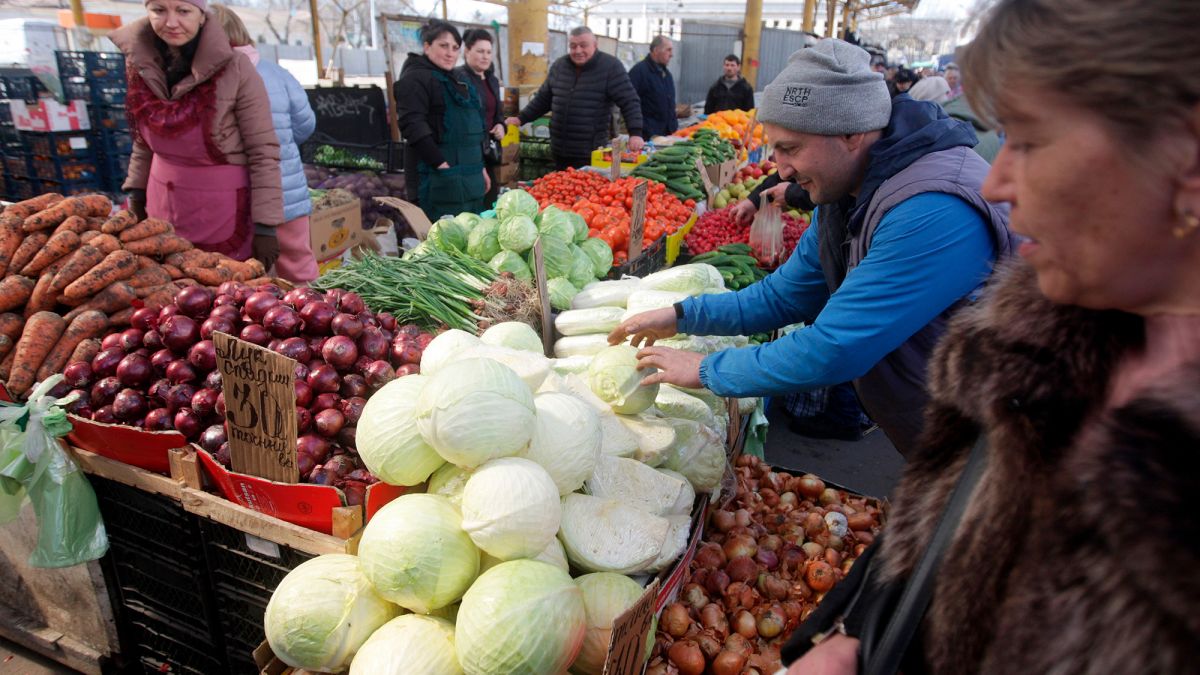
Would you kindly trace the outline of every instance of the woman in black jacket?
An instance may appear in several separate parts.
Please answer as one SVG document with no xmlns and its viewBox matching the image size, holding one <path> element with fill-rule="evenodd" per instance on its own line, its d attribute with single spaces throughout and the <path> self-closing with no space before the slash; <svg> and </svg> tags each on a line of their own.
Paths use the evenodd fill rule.
<svg viewBox="0 0 1200 675">
<path fill-rule="evenodd" d="M 482 108 L 482 123 L 485 134 L 500 140 L 505 132 L 502 99 L 500 93 L 500 88 L 493 64 L 493 38 L 489 31 L 482 29 L 469 29 L 464 33 L 463 38 L 465 49 L 464 58 L 465 64 L 455 69 L 455 74 L 475 88 L 481 100 Z M 484 198 L 484 207 L 490 207 L 494 203 L 499 187 L 497 179 L 497 166 L 485 160 L 491 184 L 490 188 Z"/>
<path fill-rule="evenodd" d="M 418 204 L 431 220 L 465 211 L 476 212 L 483 210 L 484 196 L 490 188 L 490 179 L 483 164 L 482 142 L 484 135 L 480 120 L 482 106 L 478 92 L 453 72 L 463 42 L 455 26 L 439 20 L 432 20 L 420 30 L 424 54 L 410 53 L 403 66 L 400 79 L 394 87 L 401 133 L 407 143 L 405 159 L 406 189 L 408 199 Z"/>
</svg>

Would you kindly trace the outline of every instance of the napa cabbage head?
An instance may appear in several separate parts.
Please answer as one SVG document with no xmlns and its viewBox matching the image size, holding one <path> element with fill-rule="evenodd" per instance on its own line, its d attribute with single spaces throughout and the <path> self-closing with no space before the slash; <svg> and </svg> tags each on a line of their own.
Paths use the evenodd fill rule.
<svg viewBox="0 0 1200 675">
<path fill-rule="evenodd" d="M 348 667 L 355 653 L 374 631 L 400 613 L 400 609 L 376 592 L 363 570 L 358 557 L 346 554 L 327 554 L 306 561 L 287 574 L 274 591 L 265 611 L 264 626 L 267 640 L 277 656 L 291 667 L 327 672 L 339 672 Z"/>
</svg>

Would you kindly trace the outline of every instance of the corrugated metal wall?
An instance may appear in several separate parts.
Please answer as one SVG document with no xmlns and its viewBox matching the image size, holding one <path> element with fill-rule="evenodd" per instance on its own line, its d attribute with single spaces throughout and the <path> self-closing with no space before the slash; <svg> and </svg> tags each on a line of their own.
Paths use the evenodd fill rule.
<svg viewBox="0 0 1200 675">
<path fill-rule="evenodd" d="M 680 72 L 677 77 L 678 101 L 691 103 L 704 101 L 711 86 L 721 76 L 723 60 L 728 53 L 740 53 L 741 28 L 737 26 L 684 21 L 682 25 L 682 39 L 675 49 L 675 59 L 680 63 Z"/>
<path fill-rule="evenodd" d="M 763 88 L 773 80 L 784 68 L 790 55 L 805 46 L 807 36 L 802 32 L 791 30 L 763 28 L 760 47 L 760 62 L 756 89 L 761 92 Z"/>
</svg>

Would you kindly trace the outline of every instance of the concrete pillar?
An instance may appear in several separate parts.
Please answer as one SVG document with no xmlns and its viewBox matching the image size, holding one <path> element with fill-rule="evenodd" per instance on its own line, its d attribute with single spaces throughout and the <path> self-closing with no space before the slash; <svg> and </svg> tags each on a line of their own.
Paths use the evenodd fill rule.
<svg viewBox="0 0 1200 675">
<path fill-rule="evenodd" d="M 762 23 L 762 0 L 746 0 L 746 6 L 744 24 L 744 39 L 742 59 L 742 74 L 752 87 L 756 88 L 761 39 Z"/>
<path fill-rule="evenodd" d="M 508 0 L 508 59 L 510 71 L 509 85 L 519 87 L 521 96 L 531 95 L 544 82 L 548 68 L 548 0 Z M 522 46 L 527 43 L 536 43 L 542 45 L 541 55 L 523 54 Z"/>
</svg>

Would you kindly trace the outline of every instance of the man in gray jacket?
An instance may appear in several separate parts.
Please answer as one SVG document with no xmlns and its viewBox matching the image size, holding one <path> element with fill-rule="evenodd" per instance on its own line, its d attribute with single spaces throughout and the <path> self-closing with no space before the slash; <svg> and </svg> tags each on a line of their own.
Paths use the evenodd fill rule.
<svg viewBox="0 0 1200 675">
<path fill-rule="evenodd" d="M 629 149 L 637 153 L 643 147 L 643 121 L 639 99 L 624 67 L 614 56 L 597 51 L 597 38 L 589 28 L 580 26 L 570 31 L 568 56 L 561 57 L 553 63 L 542 86 L 517 117 L 507 118 L 506 123 L 520 126 L 532 121 L 551 111 L 551 148 L 558 170 L 589 165 L 592 151 L 609 143 L 611 139 L 610 111 L 614 104 L 620 108 L 630 136 Z"/>
</svg>

